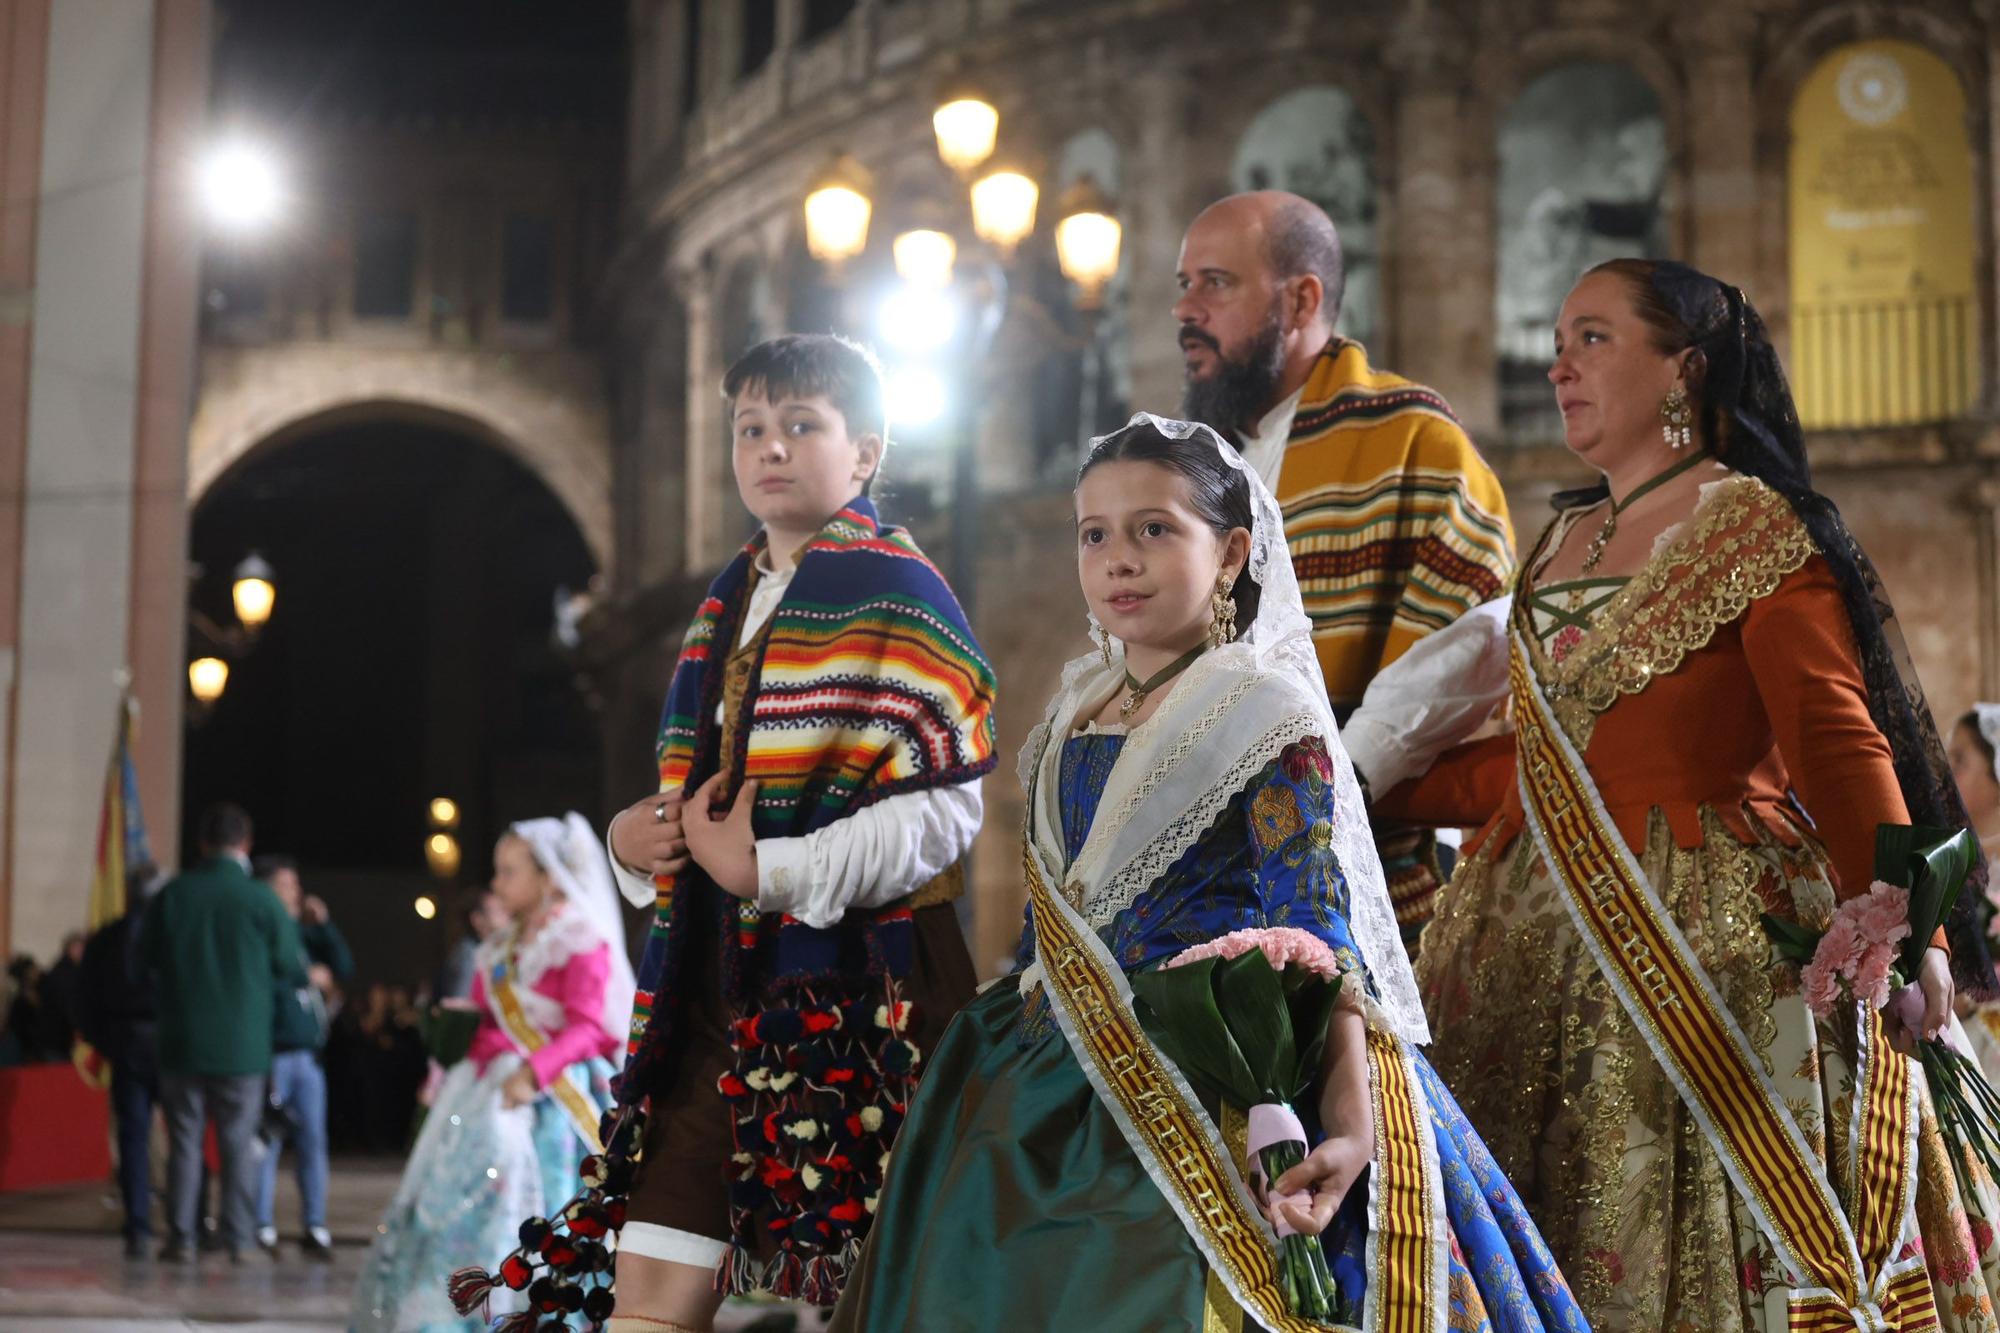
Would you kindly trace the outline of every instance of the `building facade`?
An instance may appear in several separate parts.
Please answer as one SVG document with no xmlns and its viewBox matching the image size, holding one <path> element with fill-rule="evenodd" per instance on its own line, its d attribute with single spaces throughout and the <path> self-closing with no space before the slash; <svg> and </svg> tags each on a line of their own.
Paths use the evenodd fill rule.
<svg viewBox="0 0 2000 1333">
<path fill-rule="evenodd" d="M 197 245 L 185 170 L 204 126 L 211 17 L 207 0 L 5 0 L 0 5 L 0 484 L 0 948 L 49 957 L 65 932 L 83 925 L 96 850 L 100 796 L 127 682 L 140 703 L 137 755 L 143 801 L 165 825 L 168 856 L 177 812 L 185 629 L 186 435 L 193 372 Z"/>
<path fill-rule="evenodd" d="M 1524 541 L 1541 528 L 1548 493 L 1585 475 L 1562 447 L 1545 379 L 1553 312 L 1580 269 L 1615 253 L 1677 256 L 1744 286 L 1775 333 L 1796 382 L 1819 477 L 1882 567 L 1939 713 L 2000 694 L 2000 440 L 1995 428 L 1995 141 L 2000 12 L 1991 4 L 1455 0 L 1347 5 L 996 0 L 633 0 L 626 226 L 608 297 L 616 310 L 615 597 L 599 619 L 613 783 L 642 781 L 651 717 L 671 662 L 676 606 L 741 540 L 716 383 L 729 357 L 769 331 L 836 327 L 873 337 L 867 298 L 894 232 L 963 191 L 937 164 L 929 114 L 948 87 L 976 86 L 1001 112 L 1000 152 L 1040 181 L 1044 224 L 1011 267 L 1017 294 L 990 358 L 961 375 L 975 412 L 980 531 L 974 622 L 1000 669 L 1003 747 L 1010 755 L 1036 720 L 1063 655 L 1084 645 L 1067 518 L 1067 482 L 1082 435 L 1126 406 L 1171 410 L 1179 401 L 1179 355 L 1170 313 L 1180 232 L 1199 207 L 1234 189 L 1279 185 L 1320 201 L 1341 227 L 1351 266 L 1343 330 L 1366 341 L 1376 361 L 1443 390 L 1504 479 Z M 1046 225 L 1059 190 L 1086 170 L 1113 194 L 1124 228 L 1123 264 L 1104 318 L 1083 337 L 1049 259 Z M 801 203 L 836 151 L 850 153 L 875 176 L 870 251 L 831 276 L 805 254 Z M 1018 931 L 1021 897 L 1012 875 L 1021 799 L 1003 767 L 975 865 L 978 962 L 993 969 Z M 905 439 L 887 474 L 935 548 L 952 522 L 935 459 Z M 1079 359 L 1093 387 L 1075 399 Z"/>
</svg>

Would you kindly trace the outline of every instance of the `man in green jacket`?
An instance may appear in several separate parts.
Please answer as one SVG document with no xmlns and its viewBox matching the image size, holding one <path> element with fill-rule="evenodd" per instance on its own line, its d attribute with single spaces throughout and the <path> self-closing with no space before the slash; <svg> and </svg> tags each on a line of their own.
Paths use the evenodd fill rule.
<svg viewBox="0 0 2000 1333">
<path fill-rule="evenodd" d="M 328 1036 L 327 993 L 352 976 L 354 959 L 321 898 L 304 894 L 297 863 L 287 856 L 261 856 L 252 867 L 286 912 L 286 950 L 292 961 L 277 989 L 270 1102 L 281 1113 L 295 1157 L 302 1204 L 303 1254 L 322 1263 L 332 1259 L 332 1237 L 326 1225 L 327 1159 L 327 1088 L 319 1056 Z M 256 1203 L 257 1243 L 275 1256 L 278 1242 L 274 1202 L 280 1143 L 272 1142 L 261 1164 Z"/>
<path fill-rule="evenodd" d="M 198 1229 L 204 1122 L 215 1120 L 222 1167 L 223 1246 L 237 1263 L 252 1240 L 257 1157 L 256 1134 L 272 1059 L 275 986 L 294 966 L 297 952 L 285 950 L 287 918 L 275 897 L 251 877 L 248 857 L 254 836 L 249 816 L 237 805 L 222 803 L 205 811 L 197 827 L 202 863 L 170 881 L 154 896 L 141 929 L 141 955 L 154 977 L 158 1011 L 158 1050 L 162 1094 L 169 1130 L 169 1239 L 160 1256 L 167 1262 L 191 1262 Z"/>
</svg>

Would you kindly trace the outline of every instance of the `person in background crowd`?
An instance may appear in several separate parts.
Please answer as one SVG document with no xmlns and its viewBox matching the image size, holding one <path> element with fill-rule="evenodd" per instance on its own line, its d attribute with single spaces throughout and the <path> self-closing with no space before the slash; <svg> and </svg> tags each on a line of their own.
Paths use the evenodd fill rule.
<svg viewBox="0 0 2000 1333">
<path fill-rule="evenodd" d="M 269 886 L 286 913 L 285 948 L 291 959 L 290 974 L 278 983 L 269 1104 L 279 1115 L 294 1151 L 302 1203 L 303 1251 L 308 1258 L 323 1262 L 332 1259 L 332 1237 L 326 1225 L 327 1159 L 327 1085 L 320 1058 L 329 1034 L 327 996 L 354 972 L 351 952 L 320 898 L 304 894 L 296 862 L 287 857 L 262 857 L 255 864 L 256 875 Z M 260 1165 L 257 1199 L 257 1244 L 276 1257 L 278 1236 L 274 1220 L 274 1199 L 280 1144 L 273 1142 Z"/>
<path fill-rule="evenodd" d="M 6 1021 L 0 1028 L 0 1067 L 42 1061 L 38 1035 L 41 1028 L 41 970 L 30 954 L 18 954 L 8 962 Z"/>
<path fill-rule="evenodd" d="M 1499 482 L 1441 395 L 1372 364 L 1362 344 L 1335 333 L 1345 291 L 1346 267 L 1339 235 L 1324 210 L 1297 195 L 1267 190 L 1229 196 L 1202 210 L 1185 233 L 1177 272 L 1182 291 L 1172 310 L 1184 356 L 1184 416 L 1204 422 L 1236 444 L 1281 506 L 1334 716 L 1344 728 L 1372 679 L 1416 645 L 1500 594 L 1514 567 L 1514 550 L 1507 504 Z M 1411 950 L 1435 908 L 1443 870 L 1432 831 L 1374 821 L 1373 828 L 1399 922 Z M 1343 734 L 1363 784 L 1373 782 L 1383 744 Z"/>
<path fill-rule="evenodd" d="M 517 1242 L 523 1218 L 553 1216 L 585 1155 L 600 1151 L 599 1127 L 635 990 L 618 894 L 595 831 L 580 815 L 515 822 L 496 847 L 493 885 L 514 915 L 514 924 L 481 947 L 472 998 L 482 1013 L 467 1056 L 454 1065 L 415 1144 L 401 1185 L 384 1216 L 354 1297 L 353 1326 L 359 1330 L 481 1329 L 486 1321 L 454 1317 L 446 1276 Z M 524 1317 L 536 1329 L 582 1327 L 556 1311 L 553 1318 Z M 505 1290 L 494 1297 L 496 1316 L 522 1298 Z"/>
<path fill-rule="evenodd" d="M 222 1244 L 233 1262 L 240 1262 L 253 1230 L 256 1133 L 272 1059 L 275 986 L 296 963 L 296 947 L 288 949 L 288 919 L 276 898 L 251 879 L 249 855 L 254 834 L 250 817 L 238 806 L 224 802 L 205 811 L 198 826 L 202 863 L 167 883 L 148 906 L 141 931 L 141 953 L 156 985 L 161 1086 L 169 1127 L 170 1238 L 159 1256 L 167 1262 L 191 1262 L 197 1231 L 204 1123 L 214 1117 L 222 1166 Z"/>
<path fill-rule="evenodd" d="M 70 1057 L 78 1026 L 77 1013 L 81 983 L 81 965 L 86 939 L 86 931 L 72 931 L 64 937 L 61 955 L 42 977 L 39 1044 L 46 1060 L 66 1062 Z"/>
<path fill-rule="evenodd" d="M 482 888 L 469 896 L 461 914 L 461 932 L 452 945 L 434 983 L 433 1000 L 462 999 L 470 994 L 475 971 L 474 960 L 478 946 L 509 923 L 509 916 L 498 898 L 490 888 Z"/>
<path fill-rule="evenodd" d="M 91 935 L 82 949 L 77 1011 L 77 1031 L 108 1060 L 112 1070 L 111 1093 L 118 1157 L 118 1177 L 124 1212 L 125 1257 L 138 1260 L 150 1254 L 152 1237 L 150 1133 L 155 1109 L 161 1102 L 157 1044 L 155 1000 L 151 978 L 140 956 L 141 929 L 147 905 L 165 880 L 156 868 L 149 864 L 132 867 L 127 878 L 133 889 L 126 912 Z"/>
</svg>

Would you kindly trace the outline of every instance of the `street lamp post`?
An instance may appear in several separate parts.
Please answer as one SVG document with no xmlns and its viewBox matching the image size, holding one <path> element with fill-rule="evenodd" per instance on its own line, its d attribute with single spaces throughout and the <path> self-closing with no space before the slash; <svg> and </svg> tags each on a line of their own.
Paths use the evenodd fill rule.
<svg viewBox="0 0 2000 1333">
<path fill-rule="evenodd" d="M 227 686 L 231 668 L 226 659 L 245 656 L 251 649 L 272 615 L 276 599 L 275 571 L 258 553 L 252 552 L 236 566 L 231 582 L 231 602 L 238 621 L 233 624 L 220 624 L 199 610 L 190 608 L 189 618 L 196 635 L 210 646 L 213 652 L 189 662 L 189 689 L 199 707 L 193 717 L 198 721 L 217 703 Z M 190 577 L 199 578 L 199 568 L 193 569 Z"/>
<path fill-rule="evenodd" d="M 967 184 L 973 232 L 981 246 L 969 247 L 940 227 L 915 227 L 898 234 L 892 247 L 900 285 L 883 308 L 883 338 L 917 363 L 891 369 L 892 397 L 899 386 L 922 386 L 925 407 L 936 410 L 941 380 L 931 362 L 943 353 L 980 374 L 1006 312 L 1009 289 L 1006 267 L 1034 228 L 1042 190 L 1030 173 L 995 157 L 1000 117 L 990 101 L 974 92 L 958 90 L 942 99 L 931 118 L 939 159 Z M 1065 277 L 1076 284 L 1086 323 L 1085 370 L 1087 401 L 1094 403 L 1096 374 L 1095 323 L 1105 287 L 1117 269 L 1122 231 L 1113 204 L 1088 176 L 1063 193 L 1055 238 L 1058 262 Z M 853 158 L 840 153 L 816 181 L 804 204 L 808 251 L 835 269 L 864 252 L 873 208 L 868 174 Z M 976 597 L 978 537 L 977 415 L 963 379 L 958 394 L 942 394 L 953 453 L 951 566 L 957 592 L 969 617 Z"/>
<path fill-rule="evenodd" d="M 269 621 L 275 602 L 274 572 L 258 553 L 253 552 L 242 561 L 236 569 L 232 589 L 232 601 L 239 620 L 247 631 L 253 635 Z"/>
</svg>

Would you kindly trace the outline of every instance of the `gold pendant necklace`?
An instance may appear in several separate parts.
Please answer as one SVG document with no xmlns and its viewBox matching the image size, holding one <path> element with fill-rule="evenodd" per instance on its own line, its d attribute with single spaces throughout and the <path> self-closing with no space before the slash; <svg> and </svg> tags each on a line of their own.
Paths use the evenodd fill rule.
<svg viewBox="0 0 2000 1333">
<path fill-rule="evenodd" d="M 1120 707 L 1121 719 L 1128 722 L 1143 705 L 1150 693 L 1174 678 L 1188 667 L 1209 645 L 1203 641 L 1142 683 L 1134 678 L 1127 669 L 1124 676 L 1125 685 L 1131 692 Z"/>
<path fill-rule="evenodd" d="M 1596 568 L 1616 531 L 1617 519 L 1622 512 L 1643 496 L 1688 471 L 1707 458 L 1706 452 L 1698 452 L 1678 462 L 1672 467 L 1639 485 L 1622 500 L 1610 498 L 1610 512 L 1600 529 L 1586 550 L 1580 572 L 1589 573 Z"/>
</svg>

